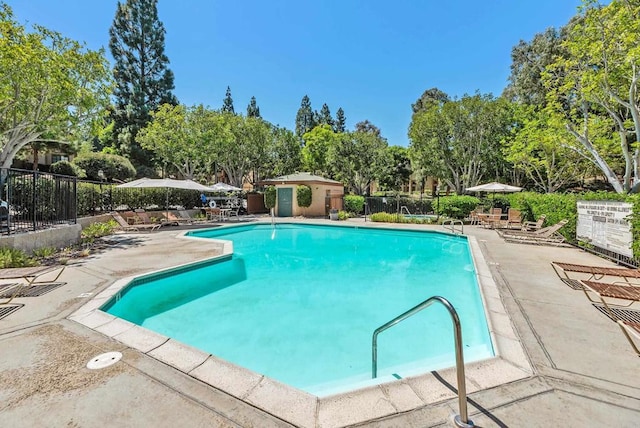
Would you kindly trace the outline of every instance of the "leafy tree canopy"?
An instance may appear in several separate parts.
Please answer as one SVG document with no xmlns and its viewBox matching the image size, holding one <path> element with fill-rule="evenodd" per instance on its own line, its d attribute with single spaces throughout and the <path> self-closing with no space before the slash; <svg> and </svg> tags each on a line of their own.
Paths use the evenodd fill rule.
<svg viewBox="0 0 640 428">
<path fill-rule="evenodd" d="M 108 63 L 102 51 L 87 50 L 81 43 L 64 37 L 58 33 L 37 25 L 29 32 L 14 20 L 11 8 L 4 3 L 0 3 L 0 97 L 0 168 L 10 167 L 16 154 L 26 145 L 43 141 L 67 142 L 90 139 L 102 117 L 100 113 L 107 104 L 111 84 Z"/>
</svg>

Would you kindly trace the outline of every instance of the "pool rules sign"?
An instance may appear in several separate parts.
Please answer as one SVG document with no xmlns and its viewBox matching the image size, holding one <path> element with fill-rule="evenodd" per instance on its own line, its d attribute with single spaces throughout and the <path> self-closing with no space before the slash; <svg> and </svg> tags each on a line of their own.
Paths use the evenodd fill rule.
<svg viewBox="0 0 640 428">
<path fill-rule="evenodd" d="M 633 253 L 631 248 L 632 240 L 631 226 L 626 218 L 632 213 L 632 206 L 630 203 L 614 201 L 577 201 L 577 207 L 578 219 L 576 232 L 578 240 L 588 243 L 600 248 L 629 257 L 633 257 Z"/>
</svg>

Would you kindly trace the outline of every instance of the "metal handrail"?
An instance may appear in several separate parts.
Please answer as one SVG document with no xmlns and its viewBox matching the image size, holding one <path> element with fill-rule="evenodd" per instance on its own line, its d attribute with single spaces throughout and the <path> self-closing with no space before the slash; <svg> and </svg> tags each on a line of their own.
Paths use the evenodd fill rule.
<svg viewBox="0 0 640 428">
<path fill-rule="evenodd" d="M 372 378 L 377 378 L 377 338 L 378 334 L 395 325 L 407 318 L 425 309 L 435 302 L 438 302 L 445 306 L 451 316 L 454 328 L 454 334 L 456 361 L 457 382 L 459 407 L 460 414 L 455 416 L 454 421 L 458 427 L 467 428 L 475 426 L 472 421 L 468 419 L 465 377 L 461 327 L 460 319 L 455 309 L 448 300 L 440 296 L 433 296 L 379 327 L 374 331 L 372 339 Z"/>
<path fill-rule="evenodd" d="M 404 211 L 406 211 L 407 215 L 411 215 L 411 214 L 407 206 L 401 206 L 400 210 L 400 214 L 403 214 Z"/>
<path fill-rule="evenodd" d="M 460 233 L 460 234 L 464 234 L 464 223 L 462 220 L 458 220 L 452 219 L 453 220 L 448 220 L 442 223 L 443 228 L 451 230 L 454 233 L 456 233 L 455 225 L 459 224 L 461 226 Z"/>
</svg>

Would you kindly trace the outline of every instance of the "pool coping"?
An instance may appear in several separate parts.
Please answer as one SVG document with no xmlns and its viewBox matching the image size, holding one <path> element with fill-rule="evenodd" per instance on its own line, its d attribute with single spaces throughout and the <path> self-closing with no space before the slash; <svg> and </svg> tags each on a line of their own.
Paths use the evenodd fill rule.
<svg viewBox="0 0 640 428">
<path fill-rule="evenodd" d="M 228 241 L 186 236 L 188 232 L 183 232 L 178 238 L 205 241 L 222 252 L 222 254 L 162 269 L 118 279 L 73 313 L 68 318 L 137 350 L 192 377 L 292 424 L 303 427 L 336 427 L 376 420 L 453 399 L 457 396 L 446 384 L 457 389 L 455 368 L 450 368 L 381 383 L 353 390 L 320 397 L 282 383 L 217 357 L 104 312 L 99 309 L 133 280 L 194 264 L 227 257 L 234 252 L 232 242 Z M 470 247 L 489 329 L 496 357 L 465 364 L 467 394 L 530 377 L 533 371 L 502 302 L 496 283 L 475 237 L 465 235 Z M 369 227 L 402 230 L 417 230 L 410 228 L 385 226 L 378 224 L 365 225 L 331 224 L 337 226 L 365 228 Z M 453 234 L 441 231 L 429 231 L 435 233 Z M 251 224 L 270 224 L 265 221 Z"/>
</svg>

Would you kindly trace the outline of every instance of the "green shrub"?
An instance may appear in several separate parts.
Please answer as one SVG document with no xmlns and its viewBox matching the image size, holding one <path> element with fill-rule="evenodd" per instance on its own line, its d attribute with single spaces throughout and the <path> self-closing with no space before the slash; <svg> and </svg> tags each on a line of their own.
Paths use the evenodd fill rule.
<svg viewBox="0 0 640 428">
<path fill-rule="evenodd" d="M 102 179 L 98 173 L 101 169 L 105 177 L 109 180 L 117 179 L 123 181 L 132 178 L 136 176 L 136 170 L 128 159 L 124 157 L 116 155 L 103 153 L 96 153 L 92 152 L 80 155 L 73 160 L 73 164 L 84 170 L 88 179 L 98 181 Z"/>
<path fill-rule="evenodd" d="M 470 212 L 478 206 L 480 202 L 479 198 L 465 195 L 453 195 L 455 196 L 440 197 L 438 202 L 437 209 L 439 215 L 455 219 L 463 219 L 469 216 Z"/>
<path fill-rule="evenodd" d="M 59 161 L 52 164 L 50 168 L 51 173 L 69 176 L 75 176 L 81 178 L 85 178 L 85 172 L 79 168 L 75 165 L 67 161 Z"/>
<path fill-rule="evenodd" d="M 96 222 L 91 224 L 83 229 L 81 234 L 83 242 L 93 242 L 94 239 L 112 234 L 117 227 L 117 222 L 114 220 L 110 220 L 106 222 Z"/>
<path fill-rule="evenodd" d="M 277 191 L 275 187 L 276 186 L 267 186 L 264 191 L 264 203 L 266 208 L 270 210 L 271 209 L 275 207 L 276 203 Z"/>
<path fill-rule="evenodd" d="M 296 193 L 297 203 L 299 207 L 307 208 L 311 205 L 312 201 L 312 191 L 310 187 L 306 185 L 298 185 L 296 189 Z"/>
<path fill-rule="evenodd" d="M 344 198 L 344 207 L 345 211 L 349 212 L 357 215 L 362 213 L 363 211 L 365 199 L 363 196 L 355 195 L 345 195 Z"/>
<path fill-rule="evenodd" d="M 341 211 L 338 211 L 338 220 L 343 221 L 349 219 L 350 217 L 349 213 L 343 210 L 339 210 Z"/>
<path fill-rule="evenodd" d="M 57 252 L 56 248 L 52 247 L 42 247 L 40 248 L 34 249 L 33 254 L 33 256 L 39 259 L 43 258 L 47 258 L 52 256 Z"/>
<path fill-rule="evenodd" d="M 35 266 L 38 264 L 36 260 L 30 257 L 22 250 L 13 248 L 5 247 L 0 247 L 0 268 L 5 268 L 26 267 Z"/>
</svg>

